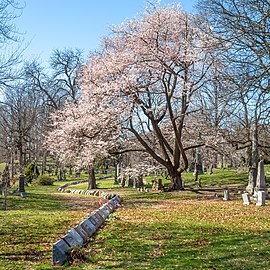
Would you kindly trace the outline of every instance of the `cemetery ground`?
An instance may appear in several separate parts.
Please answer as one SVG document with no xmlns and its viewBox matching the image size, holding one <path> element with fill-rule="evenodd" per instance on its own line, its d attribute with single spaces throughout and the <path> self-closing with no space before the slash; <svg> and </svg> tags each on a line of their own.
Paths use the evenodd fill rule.
<svg viewBox="0 0 270 270">
<path fill-rule="evenodd" d="M 52 244 L 64 236 L 69 229 L 79 223 L 93 211 L 99 207 L 99 198 L 91 196 L 57 192 L 57 188 L 67 182 L 55 182 L 53 186 L 39 186 L 33 185 L 25 188 L 29 195 L 26 199 L 18 196 L 8 196 L 8 211 L 0 210 L 1 219 L 0 234 L 0 269 L 254 269 L 270 269 L 270 201 L 266 201 L 266 206 L 258 207 L 254 203 L 248 206 L 243 204 L 241 194 L 247 183 L 247 173 L 237 173 L 233 170 L 216 170 L 213 175 L 201 175 L 201 189 L 192 179 L 192 174 L 184 175 L 187 190 L 176 192 L 162 192 L 158 191 L 140 192 L 132 188 L 121 188 L 113 185 L 113 178 L 98 181 L 98 188 L 119 194 L 123 199 L 122 207 L 112 214 L 95 236 L 91 240 L 87 246 L 73 252 L 71 261 L 63 266 L 51 266 Z M 223 191 L 227 186 L 230 191 L 231 201 L 223 201 Z M 70 188 L 82 189 L 87 187 L 85 183 Z M 147 178 L 149 184 L 152 178 Z"/>
</svg>

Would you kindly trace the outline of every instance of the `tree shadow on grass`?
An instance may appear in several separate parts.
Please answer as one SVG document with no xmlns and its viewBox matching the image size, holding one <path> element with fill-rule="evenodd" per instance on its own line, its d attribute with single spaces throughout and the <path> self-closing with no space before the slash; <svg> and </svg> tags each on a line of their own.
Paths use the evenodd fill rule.
<svg viewBox="0 0 270 270">
<path fill-rule="evenodd" d="M 98 243 L 93 243 L 92 249 L 95 259 L 89 258 L 89 262 L 96 264 L 103 269 L 198 269 L 202 268 L 207 269 L 268 269 L 270 261 L 269 257 L 270 253 L 267 243 L 269 243 L 270 237 L 270 233 L 264 232 L 264 237 L 261 236 L 262 232 L 229 230 L 217 226 L 213 227 L 191 225 L 184 228 L 179 227 L 179 224 L 172 222 L 170 224 L 160 222 L 158 229 L 154 224 L 146 226 L 134 226 L 127 223 L 122 235 L 114 229 L 107 235 L 105 240 Z"/>
<path fill-rule="evenodd" d="M 55 211 L 68 210 L 68 209 L 72 210 L 80 208 L 85 209 L 93 208 L 97 206 L 97 199 L 89 197 L 90 198 L 80 197 L 72 197 L 67 194 L 62 194 L 58 195 L 54 193 L 35 193 L 34 191 L 30 191 L 27 198 L 23 198 L 19 195 L 15 196 L 8 196 L 7 201 L 7 206 L 8 210 L 26 210 L 33 209 L 31 210 L 50 211 Z"/>
</svg>

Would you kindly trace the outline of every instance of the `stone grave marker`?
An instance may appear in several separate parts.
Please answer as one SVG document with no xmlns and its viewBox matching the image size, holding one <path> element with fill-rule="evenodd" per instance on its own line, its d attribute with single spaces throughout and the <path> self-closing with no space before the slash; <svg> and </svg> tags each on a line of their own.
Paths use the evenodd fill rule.
<svg viewBox="0 0 270 270">
<path fill-rule="evenodd" d="M 95 225 L 87 219 L 86 219 L 80 223 L 80 226 L 87 232 L 89 237 L 90 237 L 95 233 L 97 229 Z"/>
<path fill-rule="evenodd" d="M 258 171 L 256 181 L 256 185 L 254 191 L 254 197 L 258 197 L 258 192 L 260 191 L 264 191 L 265 193 L 265 195 L 263 196 L 267 197 L 268 195 L 268 190 L 266 186 L 266 179 L 264 169 L 264 162 L 265 161 L 261 160 L 258 165 Z"/>
<path fill-rule="evenodd" d="M 230 200 L 230 196 L 229 191 L 227 188 L 225 191 L 224 189 L 224 196 L 223 200 L 226 201 Z"/>
<path fill-rule="evenodd" d="M 103 207 L 99 208 L 98 213 L 102 216 L 104 220 L 108 217 L 109 213 L 109 212 L 105 207 L 104 209 L 104 205 Z"/>
<path fill-rule="evenodd" d="M 98 228 L 102 223 L 104 221 L 102 216 L 99 215 L 98 212 L 94 212 L 94 213 L 90 215 L 88 219 Z"/>
<path fill-rule="evenodd" d="M 73 239 L 75 241 L 78 243 L 77 246 L 82 246 L 84 242 L 84 240 L 82 236 L 73 228 L 71 228 L 68 232 L 68 233 Z"/>
<path fill-rule="evenodd" d="M 19 192 L 25 192 L 25 184 L 26 178 L 24 174 L 21 174 L 19 177 Z"/>
<path fill-rule="evenodd" d="M 63 265 L 67 259 L 68 257 L 68 251 L 71 249 L 66 242 L 62 239 L 61 239 L 54 244 L 53 245 L 53 250 L 52 254 L 53 254 L 52 258 L 53 264 Z"/>
<path fill-rule="evenodd" d="M 108 213 L 112 213 L 114 211 L 114 207 L 112 203 L 110 201 L 108 202 L 103 206 L 110 212 Z"/>
<path fill-rule="evenodd" d="M 265 206 L 265 192 L 263 191 L 258 191 L 257 194 L 257 201 L 256 205 L 259 206 Z"/>
<path fill-rule="evenodd" d="M 243 200 L 243 204 L 246 205 L 250 205 L 251 203 L 250 199 L 250 195 L 247 193 L 243 193 L 242 196 Z"/>
<path fill-rule="evenodd" d="M 89 237 L 88 232 L 84 230 L 80 224 L 76 226 L 75 225 L 74 230 L 82 237 L 83 241 L 83 245 L 84 244 L 89 241 L 88 240 Z"/>
</svg>

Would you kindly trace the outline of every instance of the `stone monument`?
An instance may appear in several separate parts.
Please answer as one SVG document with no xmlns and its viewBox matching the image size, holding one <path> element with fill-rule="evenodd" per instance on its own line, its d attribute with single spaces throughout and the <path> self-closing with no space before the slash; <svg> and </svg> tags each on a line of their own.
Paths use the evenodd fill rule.
<svg viewBox="0 0 270 270">
<path fill-rule="evenodd" d="M 27 197 L 28 195 L 29 194 L 25 192 L 25 188 L 26 176 L 23 174 L 22 173 L 19 177 L 19 193 L 20 193 L 22 197 Z"/>
<path fill-rule="evenodd" d="M 226 201 L 230 200 L 229 191 L 227 188 L 225 191 L 224 189 L 224 196 L 223 200 Z"/>
<path fill-rule="evenodd" d="M 259 206 L 264 206 L 265 204 L 265 192 L 260 190 L 259 190 L 257 194 L 257 201 L 256 205 Z"/>
<path fill-rule="evenodd" d="M 258 192 L 260 191 L 264 191 L 265 193 L 265 197 L 268 197 L 268 189 L 266 187 L 266 179 L 264 171 L 264 162 L 265 161 L 261 160 L 258 165 L 258 169 L 256 181 L 256 185 L 254 189 L 254 195 L 253 195 L 256 199 L 258 196 Z"/>
</svg>

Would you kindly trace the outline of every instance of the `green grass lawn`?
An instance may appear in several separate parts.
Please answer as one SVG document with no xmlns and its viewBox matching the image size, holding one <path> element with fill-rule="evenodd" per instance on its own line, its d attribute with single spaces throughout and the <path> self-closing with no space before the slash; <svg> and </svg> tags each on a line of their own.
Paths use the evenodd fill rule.
<svg viewBox="0 0 270 270">
<path fill-rule="evenodd" d="M 43 187 L 34 185 L 25 188 L 30 197 L 24 198 L 16 196 L 8 196 L 8 211 L 0 211 L 1 222 L 0 231 L 0 269 L 154 269 L 269 269 L 270 261 L 270 200 L 265 207 L 257 207 L 254 203 L 249 206 L 243 206 L 240 191 L 247 183 L 247 173 L 237 174 L 232 170 L 216 170 L 213 175 L 200 175 L 202 187 L 200 191 L 189 172 L 182 177 L 186 183 L 186 190 L 177 192 L 156 192 L 142 193 L 130 188 L 122 188 L 113 185 L 113 178 L 98 181 L 98 187 L 120 194 L 124 198 L 123 207 L 119 208 L 105 223 L 98 233 L 85 248 L 78 252 L 84 255 L 84 260 L 75 260 L 70 266 L 55 267 L 51 266 L 51 245 L 65 235 L 69 229 L 79 223 L 92 211 L 98 207 L 98 198 L 89 196 L 58 193 L 56 188 L 65 182 L 55 182 L 54 186 Z M 232 201 L 222 201 L 222 190 L 227 187 L 232 190 L 231 195 Z M 72 188 L 85 189 L 87 185 L 79 185 Z"/>
</svg>

